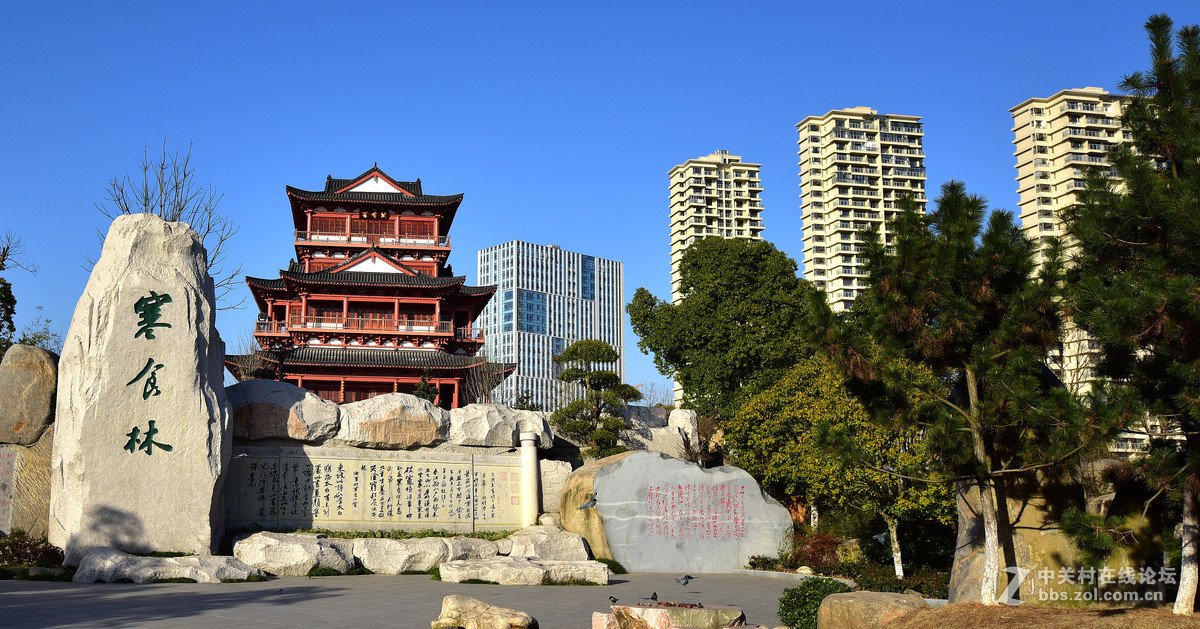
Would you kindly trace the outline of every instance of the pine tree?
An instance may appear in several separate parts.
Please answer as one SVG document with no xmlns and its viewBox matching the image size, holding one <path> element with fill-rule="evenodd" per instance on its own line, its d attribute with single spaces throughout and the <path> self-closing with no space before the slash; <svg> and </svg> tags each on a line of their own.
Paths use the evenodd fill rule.
<svg viewBox="0 0 1200 629">
<path fill-rule="evenodd" d="M 425 368 L 422 377 L 414 389 L 413 395 L 419 398 L 427 400 L 432 404 L 436 404 L 439 393 L 438 387 L 430 382 L 430 376 L 431 372 L 429 368 Z"/>
<path fill-rule="evenodd" d="M 1058 341 L 1061 328 L 1060 279 L 1057 246 L 1050 249 L 1048 263 L 1039 271 L 1034 260 L 1035 247 L 1006 211 L 992 211 L 985 227 L 986 200 L 967 193 L 962 182 L 945 183 L 931 213 L 919 212 L 911 199 L 901 199 L 899 212 L 891 226 L 893 240 L 885 244 L 877 231 L 864 233 L 866 267 L 870 288 L 849 313 L 836 317 L 822 299 L 814 300 L 809 328 L 814 341 L 841 365 L 850 385 L 882 424 L 922 428 L 930 451 L 953 475 L 978 487 L 984 535 L 984 565 L 979 593 L 983 603 L 995 605 L 1001 546 L 1012 547 L 1007 525 L 999 525 L 996 502 L 1005 500 L 1004 477 L 1061 464 L 1098 443 L 1106 443 L 1107 427 L 1088 424 L 1075 398 L 1063 387 L 1048 386 L 1043 358 Z M 937 378 L 914 378 L 914 374 L 927 372 Z"/>
<path fill-rule="evenodd" d="M 1196 595 L 1200 472 L 1200 289 L 1200 28 L 1192 25 L 1174 32 L 1170 17 L 1155 14 L 1145 23 L 1151 45 L 1151 69 L 1126 76 L 1120 87 L 1131 95 L 1121 120 L 1134 135 L 1134 149 L 1120 145 L 1109 156 L 1118 184 L 1100 169 L 1091 174 L 1077 205 L 1064 214 L 1068 235 L 1076 243 L 1068 276 L 1070 313 L 1101 346 L 1097 373 L 1117 383 L 1100 389 L 1111 410 L 1127 418 L 1141 409 L 1162 420 L 1172 441 L 1157 444 L 1146 458 L 1149 482 L 1161 493 L 1171 488 L 1183 492 L 1183 555 L 1180 584 L 1173 611 L 1178 614 L 1192 614 Z"/>
<path fill-rule="evenodd" d="M 618 432 L 625 426 L 623 417 L 618 417 L 613 413 L 627 403 L 641 399 L 641 393 L 633 386 L 622 383 L 619 374 L 606 367 L 620 359 L 620 354 L 605 341 L 594 339 L 585 339 L 576 342 L 566 348 L 560 358 L 566 367 L 559 376 L 560 381 L 581 385 L 585 396 L 555 411 L 549 421 L 569 436 L 590 443 L 592 447 L 583 454 L 598 458 L 621 452 L 626 449 L 617 445 Z"/>
</svg>

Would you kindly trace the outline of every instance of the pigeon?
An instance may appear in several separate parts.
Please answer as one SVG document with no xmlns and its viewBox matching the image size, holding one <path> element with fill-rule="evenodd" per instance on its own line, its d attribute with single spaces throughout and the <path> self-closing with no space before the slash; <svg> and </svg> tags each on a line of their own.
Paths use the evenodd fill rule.
<svg viewBox="0 0 1200 629">
<path fill-rule="evenodd" d="M 610 603 L 615 605 L 618 601 L 619 599 L 613 596 L 609 596 Z"/>
<path fill-rule="evenodd" d="M 595 494 L 593 493 L 590 499 L 577 509 L 581 510 L 587 509 L 596 506 L 597 502 Z"/>
<path fill-rule="evenodd" d="M 686 586 L 690 580 L 697 578 L 688 574 L 674 580 L 682 585 L 680 586 Z"/>
<path fill-rule="evenodd" d="M 652 593 L 652 594 L 650 598 L 651 601 L 656 602 L 658 601 L 658 596 L 656 592 Z"/>
</svg>

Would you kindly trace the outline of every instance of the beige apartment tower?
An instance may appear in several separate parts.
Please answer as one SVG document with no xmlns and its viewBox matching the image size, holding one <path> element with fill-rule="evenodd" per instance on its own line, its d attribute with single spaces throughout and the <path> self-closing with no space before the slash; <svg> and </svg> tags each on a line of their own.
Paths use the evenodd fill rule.
<svg viewBox="0 0 1200 629">
<path fill-rule="evenodd" d="M 1013 120 L 1014 151 L 1021 224 L 1026 235 L 1043 246 L 1051 236 L 1065 237 L 1060 212 L 1076 203 L 1076 192 L 1084 187 L 1087 171 L 1094 167 L 1111 169 L 1107 154 L 1115 145 L 1131 141 L 1131 136 L 1120 121 L 1125 102 L 1123 98 L 1096 87 L 1063 90 L 1045 98 L 1030 98 L 1009 110 Z M 1075 394 L 1084 394 L 1090 387 L 1098 344 L 1068 322 L 1060 348 L 1049 356 L 1046 363 Z M 1113 450 L 1117 455 L 1128 456 L 1145 448 L 1147 437 L 1141 434 L 1124 433 L 1114 442 Z M 1044 259 L 1044 247 L 1039 245 L 1038 256 L 1039 265 Z"/>
<path fill-rule="evenodd" d="M 857 232 L 877 224 L 886 241 L 892 241 L 888 223 L 898 210 L 897 201 L 907 194 L 915 199 L 922 211 L 926 203 L 923 128 L 918 115 L 882 115 L 867 106 L 830 111 L 822 116 L 810 116 L 797 123 L 803 231 L 803 258 L 806 278 L 825 291 L 833 310 L 846 310 L 866 288 L 861 256 L 862 242 Z"/>
<path fill-rule="evenodd" d="M 684 251 L 694 241 L 710 236 L 757 241 L 762 240 L 762 183 L 759 175 L 762 164 L 743 162 L 741 156 L 731 155 L 727 150 L 719 150 L 709 155 L 689 160 L 669 170 L 669 209 L 671 252 L 671 290 L 673 303 L 679 300 L 680 266 Z"/>
<path fill-rule="evenodd" d="M 1060 212 L 1076 202 L 1075 192 L 1084 186 L 1086 172 L 1092 167 L 1109 168 L 1108 152 L 1117 144 L 1129 141 L 1131 136 L 1121 125 L 1123 98 L 1096 87 L 1062 90 L 1047 98 L 1031 98 L 1009 110 L 1013 120 L 1013 126 L 1020 219 L 1026 235 L 1043 244 L 1051 236 L 1063 236 Z M 1039 247 L 1039 264 L 1043 258 Z"/>
</svg>

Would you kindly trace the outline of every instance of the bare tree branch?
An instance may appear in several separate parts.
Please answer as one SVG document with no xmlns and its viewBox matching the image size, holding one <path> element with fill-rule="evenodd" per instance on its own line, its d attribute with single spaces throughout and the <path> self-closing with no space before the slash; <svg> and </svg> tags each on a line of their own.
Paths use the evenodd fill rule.
<svg viewBox="0 0 1200 629">
<path fill-rule="evenodd" d="M 22 259 L 26 251 L 23 239 L 10 230 L 6 230 L 0 238 L 0 272 L 12 267 L 21 269 L 31 273 L 36 273 L 38 269 L 36 265 Z"/>
<path fill-rule="evenodd" d="M 224 195 L 214 192 L 211 184 L 201 185 L 196 182 L 195 168 L 190 161 L 192 146 L 189 142 L 187 153 L 169 152 L 164 138 L 161 156 L 152 159 L 146 147 L 136 174 L 110 179 L 103 200 L 94 204 L 99 212 L 111 220 L 123 215 L 139 213 L 152 213 L 168 221 L 185 222 L 200 235 L 208 254 L 207 267 L 213 279 L 218 303 L 224 302 L 241 282 L 241 264 L 227 271 L 224 266 L 229 241 L 239 230 L 231 219 L 218 212 L 218 206 Z M 245 298 L 236 303 L 220 305 L 219 309 L 240 309 Z M 88 269 L 94 264 L 94 260 L 89 260 Z"/>
</svg>

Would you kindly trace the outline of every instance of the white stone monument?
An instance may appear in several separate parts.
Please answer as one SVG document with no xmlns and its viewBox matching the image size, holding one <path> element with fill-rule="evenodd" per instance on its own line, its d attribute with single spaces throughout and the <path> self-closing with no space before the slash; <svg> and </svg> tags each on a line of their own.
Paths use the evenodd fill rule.
<svg viewBox="0 0 1200 629">
<path fill-rule="evenodd" d="M 168 222 L 150 213 L 118 217 L 111 226 L 100 255 L 75 311 L 60 359 L 56 425 L 51 463 L 52 484 L 49 541 L 65 550 L 65 564 L 76 566 L 91 548 L 106 546 L 129 552 L 172 551 L 211 554 L 223 533 L 222 480 L 230 453 L 229 410 L 223 387 L 224 346 L 216 331 L 214 286 L 206 268 L 206 253 L 199 235 L 185 224 Z"/>
</svg>

